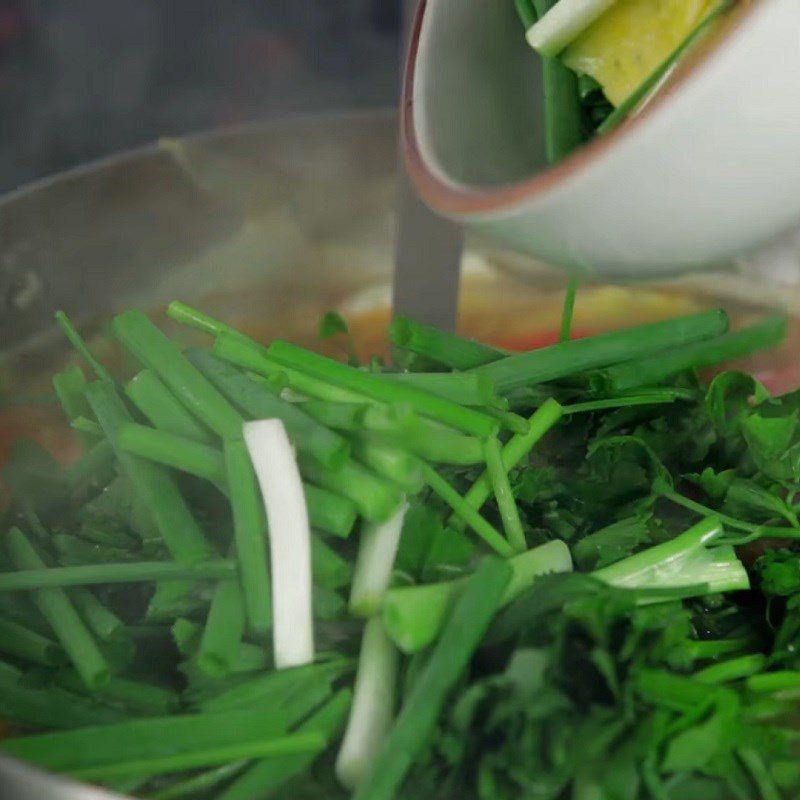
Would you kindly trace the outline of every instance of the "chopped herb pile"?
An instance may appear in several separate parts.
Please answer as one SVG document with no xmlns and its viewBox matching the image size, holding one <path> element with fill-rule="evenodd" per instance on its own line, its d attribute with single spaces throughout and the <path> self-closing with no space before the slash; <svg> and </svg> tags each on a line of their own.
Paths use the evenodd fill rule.
<svg viewBox="0 0 800 800">
<path fill-rule="evenodd" d="M 390 326 L 395 366 L 362 360 L 341 316 L 326 315 L 319 336 L 342 344 L 342 362 L 282 341 L 263 344 L 183 303 L 170 305 L 172 319 L 212 336 L 210 346 L 184 348 L 136 310 L 117 315 L 110 329 L 134 371 L 122 377 L 99 363 L 63 313 L 57 321 L 84 362 L 55 376 L 55 392 L 84 449 L 67 469 L 31 442 L 18 443 L 2 474 L 10 493 L 0 550 L 0 717 L 13 726 L 0 751 L 52 771 L 152 800 L 187 797 L 213 800 L 451 798 L 470 800 L 790 800 L 800 796 L 800 391 L 776 398 L 746 373 L 720 372 L 707 381 L 699 370 L 773 346 L 785 336 L 786 320 L 775 316 L 730 333 L 726 313 L 717 310 L 570 341 L 574 284 L 568 293 L 559 344 L 516 355 L 400 318 Z"/>
</svg>

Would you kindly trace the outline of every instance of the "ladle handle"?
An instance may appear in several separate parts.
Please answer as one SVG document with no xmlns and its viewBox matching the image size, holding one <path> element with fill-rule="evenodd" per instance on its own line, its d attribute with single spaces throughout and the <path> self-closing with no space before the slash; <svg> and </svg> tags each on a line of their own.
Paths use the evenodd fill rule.
<svg viewBox="0 0 800 800">
<path fill-rule="evenodd" d="M 463 242 L 463 230 L 461 226 L 437 216 L 424 205 L 413 188 L 400 154 L 398 161 L 399 203 L 398 230 L 396 244 L 393 295 L 393 310 L 395 315 L 402 314 L 449 331 L 455 330 L 457 317 L 461 258 Z M 416 0 L 404 0 L 404 53 L 417 5 Z"/>
</svg>

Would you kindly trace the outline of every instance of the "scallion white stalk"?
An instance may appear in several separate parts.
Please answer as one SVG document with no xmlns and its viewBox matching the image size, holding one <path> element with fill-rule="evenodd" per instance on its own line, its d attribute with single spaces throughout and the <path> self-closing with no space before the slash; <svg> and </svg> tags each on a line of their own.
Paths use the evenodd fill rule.
<svg viewBox="0 0 800 800">
<path fill-rule="evenodd" d="M 335 764 L 335 772 L 341 784 L 352 791 L 359 784 L 372 761 L 393 719 L 395 702 L 398 661 L 398 651 L 383 629 L 380 617 L 372 617 L 366 624 L 362 640 L 355 682 L 354 695 L 347 726 Z"/>
<path fill-rule="evenodd" d="M 529 45 L 544 56 L 555 57 L 562 51 L 614 4 L 618 0 L 559 0 L 550 10 L 528 29 L 526 36 Z"/>
<path fill-rule="evenodd" d="M 268 522 L 272 595 L 273 633 L 275 664 L 278 669 L 307 664 L 314 660 L 312 601 L 312 572 L 310 530 L 304 492 L 292 445 L 280 420 L 270 419 L 244 423 L 244 437 L 263 497 Z"/>
<path fill-rule="evenodd" d="M 378 612 L 389 583 L 406 513 L 408 509 L 408 503 L 404 501 L 393 515 L 386 522 L 365 524 L 361 532 L 349 604 L 350 610 L 353 615 L 367 617 Z"/>
</svg>

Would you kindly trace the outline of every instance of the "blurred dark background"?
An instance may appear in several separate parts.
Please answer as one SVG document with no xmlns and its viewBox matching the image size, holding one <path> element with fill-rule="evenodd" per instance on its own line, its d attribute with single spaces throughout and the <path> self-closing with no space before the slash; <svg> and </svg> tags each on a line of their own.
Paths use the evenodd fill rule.
<svg viewBox="0 0 800 800">
<path fill-rule="evenodd" d="M 0 191 L 107 154 L 169 135 L 243 122 L 335 110 L 386 106 L 394 103 L 398 82 L 400 0 L 88 0 L 0 0 Z"/>
</svg>

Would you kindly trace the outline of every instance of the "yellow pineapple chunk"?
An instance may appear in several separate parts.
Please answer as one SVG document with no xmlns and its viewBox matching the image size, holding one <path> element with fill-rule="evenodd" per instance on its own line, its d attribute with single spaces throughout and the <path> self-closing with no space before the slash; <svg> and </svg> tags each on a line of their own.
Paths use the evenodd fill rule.
<svg viewBox="0 0 800 800">
<path fill-rule="evenodd" d="M 563 54 L 563 62 L 577 73 L 592 76 L 603 88 L 605 95 L 613 105 L 618 106 L 669 56 L 718 4 L 719 0 L 620 0 L 568 47 Z"/>
</svg>

